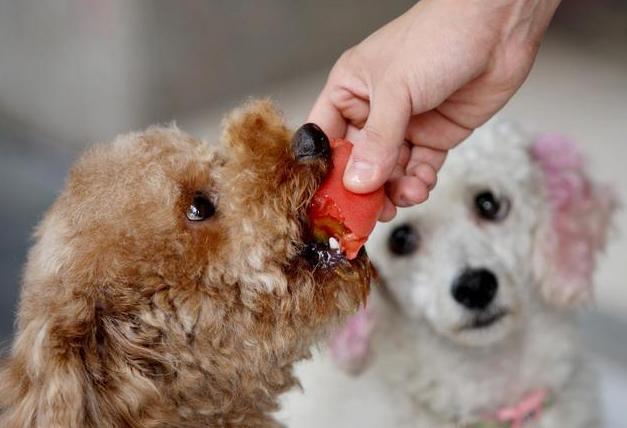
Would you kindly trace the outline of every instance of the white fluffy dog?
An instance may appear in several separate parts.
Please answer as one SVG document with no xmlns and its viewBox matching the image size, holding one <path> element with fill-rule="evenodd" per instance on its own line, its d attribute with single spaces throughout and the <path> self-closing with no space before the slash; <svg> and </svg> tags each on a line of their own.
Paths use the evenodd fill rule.
<svg viewBox="0 0 627 428">
<path fill-rule="evenodd" d="M 490 124 L 477 131 L 468 142 L 452 152 L 440 176 L 440 181 L 430 200 L 415 208 L 401 210 L 393 222 L 380 225 L 370 241 L 369 252 L 382 278 L 366 309 L 359 312 L 331 342 L 330 353 L 300 367 L 299 376 L 305 392 L 291 393 L 285 398 L 281 418 L 289 427 L 502 427 L 587 428 L 598 426 L 596 382 L 580 344 L 578 328 L 573 309 L 590 300 L 596 256 L 602 248 L 615 201 L 606 188 L 593 184 L 585 173 L 582 159 L 576 148 L 565 139 L 550 134 L 532 140 L 507 124 Z M 340 367 L 356 376 L 350 377 L 336 367 Z"/>
</svg>

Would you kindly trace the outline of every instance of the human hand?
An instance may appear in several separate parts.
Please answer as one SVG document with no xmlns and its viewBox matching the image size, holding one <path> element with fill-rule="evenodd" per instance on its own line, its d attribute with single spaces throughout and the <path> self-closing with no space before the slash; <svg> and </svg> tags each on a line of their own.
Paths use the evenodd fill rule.
<svg viewBox="0 0 627 428">
<path fill-rule="evenodd" d="M 455 146 L 500 109 L 523 83 L 531 68 L 543 35 L 560 0 L 422 0 L 411 9 L 344 53 L 334 66 L 323 89 L 307 120 L 316 123 L 331 137 L 346 137 L 355 144 L 344 178 L 344 184 L 349 190 L 359 193 L 371 192 L 385 183 L 388 199 L 380 219 L 384 221 L 394 217 L 397 207 L 409 206 L 425 201 L 436 182 L 437 174 L 445 159 L 448 150 Z"/>
</svg>

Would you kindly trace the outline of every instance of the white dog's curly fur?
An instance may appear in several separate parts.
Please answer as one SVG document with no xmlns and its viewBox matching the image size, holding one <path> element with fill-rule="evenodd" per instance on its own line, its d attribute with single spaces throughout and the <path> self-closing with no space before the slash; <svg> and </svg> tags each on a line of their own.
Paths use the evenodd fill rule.
<svg viewBox="0 0 627 428">
<path fill-rule="evenodd" d="M 451 154 L 440 176 L 440 181 L 429 202 L 414 208 L 401 210 L 393 222 L 380 225 L 370 241 L 369 252 L 381 275 L 383 285 L 374 291 L 366 311 L 355 317 L 331 344 L 331 358 L 323 356 L 299 368 L 304 392 L 287 395 L 282 417 L 290 427 L 497 427 L 518 426 L 513 423 L 495 423 L 498 410 L 518 403 L 534 391 L 547 391 L 550 399 L 537 419 L 526 421 L 521 427 L 592 427 L 598 425 L 596 383 L 580 344 L 578 328 L 573 309 L 589 300 L 596 254 L 602 249 L 614 202 L 606 188 L 593 184 L 585 173 L 580 155 L 571 143 L 552 135 L 533 140 L 506 123 L 487 125 Z M 462 273 L 482 270 L 492 273 L 498 287 L 481 308 L 469 309 L 452 296 Z M 494 215 L 491 221 L 477 209 L 477 196 L 483 194 L 481 200 Z M 360 376 L 349 377 L 334 366 L 333 359 L 343 368 Z M 500 208 L 490 201 L 490 193 Z"/>
</svg>

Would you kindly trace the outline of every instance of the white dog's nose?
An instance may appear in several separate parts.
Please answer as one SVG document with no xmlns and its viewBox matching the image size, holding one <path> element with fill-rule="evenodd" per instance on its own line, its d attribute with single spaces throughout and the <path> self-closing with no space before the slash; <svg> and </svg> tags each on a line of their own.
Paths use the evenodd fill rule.
<svg viewBox="0 0 627 428">
<path fill-rule="evenodd" d="M 482 268 L 480 269 L 469 269 L 463 272 L 454 282 L 451 291 L 453 298 L 460 304 L 466 308 L 472 310 L 481 310 L 486 308 L 494 299 L 497 293 L 498 287 L 498 281 L 496 276 L 489 270 Z"/>
</svg>

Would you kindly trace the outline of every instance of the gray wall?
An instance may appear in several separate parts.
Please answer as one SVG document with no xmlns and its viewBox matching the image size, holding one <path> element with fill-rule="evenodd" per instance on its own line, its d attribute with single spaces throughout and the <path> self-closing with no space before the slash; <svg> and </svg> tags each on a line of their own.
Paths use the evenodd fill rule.
<svg viewBox="0 0 627 428">
<path fill-rule="evenodd" d="M 34 137 L 72 146 L 108 139 L 120 132 L 145 126 L 156 121 L 169 121 L 198 109 L 210 108 L 221 100 L 244 94 L 259 85 L 329 65 L 340 53 L 377 27 L 408 8 L 413 0 L 322 0 L 314 1 L 268 0 L 161 1 L 141 2 L 122 0 L 79 1 L 59 0 L 44 2 L 33 0 L 8 1 L 0 0 L 0 115 L 8 126 Z"/>
</svg>

